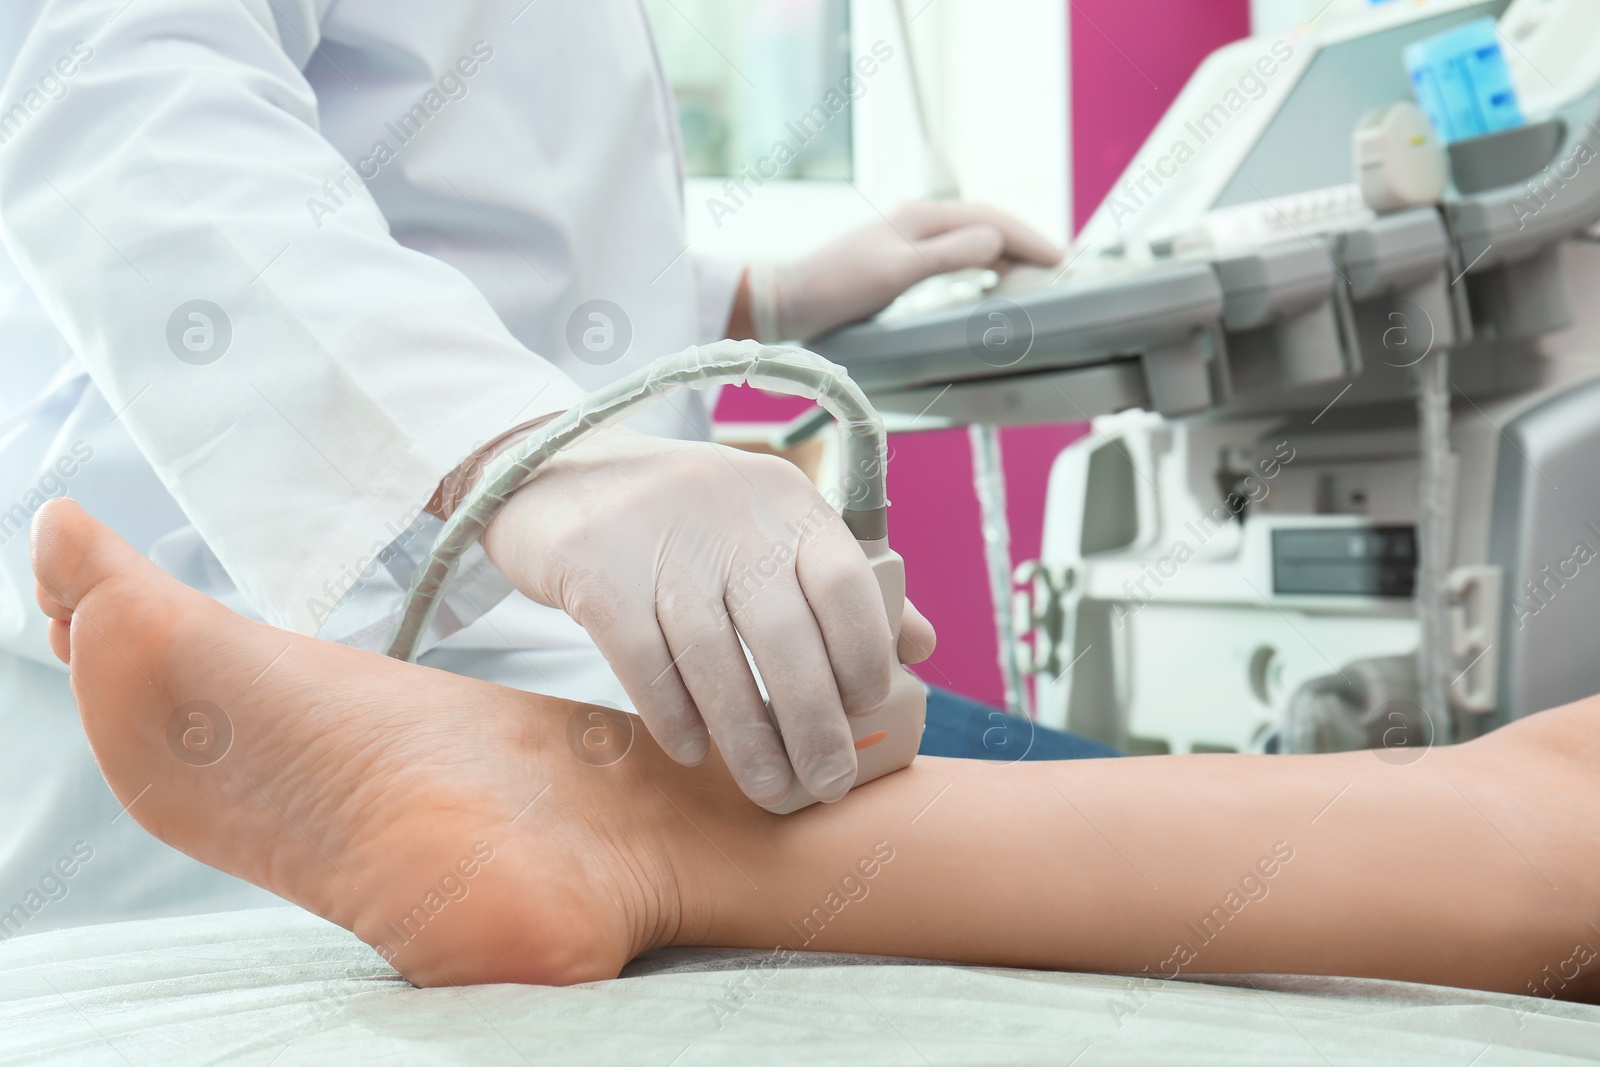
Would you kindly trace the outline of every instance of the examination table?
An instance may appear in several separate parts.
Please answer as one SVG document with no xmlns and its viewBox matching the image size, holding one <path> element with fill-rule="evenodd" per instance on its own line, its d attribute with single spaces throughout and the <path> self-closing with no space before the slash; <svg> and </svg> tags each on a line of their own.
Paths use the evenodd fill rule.
<svg viewBox="0 0 1600 1067">
<path fill-rule="evenodd" d="M 563 989 L 505 986 L 415 990 L 351 934 L 295 908 L 279 908 L 82 927 L 17 937 L 0 946 L 0 1063 L 133 1064 L 614 1064 L 689 1067 L 704 1064 L 1044 1064 L 1081 1067 L 1103 1064 L 1389 1064 L 1482 1067 L 1499 1064 L 1595 1062 L 1600 1056 L 1600 1008 L 1535 999 L 1369 980 L 1256 976 L 1177 981 L 966 967 L 859 957 L 805 955 L 780 963 L 770 954 L 725 950 L 671 950 L 643 956 L 617 980 Z"/>
</svg>

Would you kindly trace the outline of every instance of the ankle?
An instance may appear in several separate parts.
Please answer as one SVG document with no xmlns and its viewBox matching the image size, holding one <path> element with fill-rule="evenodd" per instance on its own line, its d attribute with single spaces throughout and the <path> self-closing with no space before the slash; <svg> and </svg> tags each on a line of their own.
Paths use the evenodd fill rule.
<svg viewBox="0 0 1600 1067">
<path fill-rule="evenodd" d="M 647 947 L 766 944 L 761 935 L 751 942 L 751 930 L 767 928 L 761 917 L 783 894 L 779 883 L 791 875 L 774 874 L 773 859 L 795 856 L 791 834 L 801 826 L 795 817 L 773 815 L 756 806 L 740 791 L 715 750 L 703 765 L 683 768 L 652 747 L 648 758 L 637 763 L 625 797 L 645 854 L 653 855 L 660 878 L 653 898 L 662 907 L 654 928 L 657 935 Z M 792 864 L 778 866 L 792 872 Z"/>
</svg>

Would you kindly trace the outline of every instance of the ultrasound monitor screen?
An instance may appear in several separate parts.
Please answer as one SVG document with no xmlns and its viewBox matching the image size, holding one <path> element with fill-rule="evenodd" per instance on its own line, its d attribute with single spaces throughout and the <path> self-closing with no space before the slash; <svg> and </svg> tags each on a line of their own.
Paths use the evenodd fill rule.
<svg viewBox="0 0 1600 1067">
<path fill-rule="evenodd" d="M 1359 120 L 1370 110 L 1395 102 L 1414 100 L 1402 55 L 1409 44 L 1487 16 L 1499 17 L 1510 0 L 1495 0 L 1323 48 L 1213 206 L 1221 208 L 1354 182 L 1353 134 Z"/>
</svg>

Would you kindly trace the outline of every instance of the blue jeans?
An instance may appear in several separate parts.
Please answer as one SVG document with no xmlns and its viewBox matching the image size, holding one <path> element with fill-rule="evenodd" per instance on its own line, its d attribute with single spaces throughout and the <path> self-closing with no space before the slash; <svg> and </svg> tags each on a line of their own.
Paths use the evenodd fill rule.
<svg viewBox="0 0 1600 1067">
<path fill-rule="evenodd" d="M 1047 761 L 1121 756 L 1120 752 L 1097 741 L 1044 727 L 941 689 L 929 687 L 926 724 L 919 752 L 923 755 L 990 760 L 996 762 Z"/>
</svg>

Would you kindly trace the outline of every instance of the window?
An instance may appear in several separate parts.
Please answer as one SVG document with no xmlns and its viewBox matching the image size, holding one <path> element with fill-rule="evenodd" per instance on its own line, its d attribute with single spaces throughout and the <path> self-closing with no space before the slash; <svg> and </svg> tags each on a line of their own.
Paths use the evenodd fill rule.
<svg viewBox="0 0 1600 1067">
<path fill-rule="evenodd" d="M 1059 239 L 1066 238 L 1068 205 L 1066 85 L 1066 6 L 1058 0 L 938 0 L 644 0 L 678 107 L 687 171 L 686 207 L 689 242 L 699 251 L 743 259 L 779 259 L 802 254 L 847 229 L 881 219 L 905 201 L 947 189 L 953 168 L 961 195 L 1011 210 Z"/>
<path fill-rule="evenodd" d="M 845 89 L 852 63 L 849 0 L 646 0 L 665 67 L 676 94 L 688 176 L 696 178 L 724 178 L 759 164 L 764 179 L 847 180 L 852 177 L 852 109 Z"/>
</svg>

